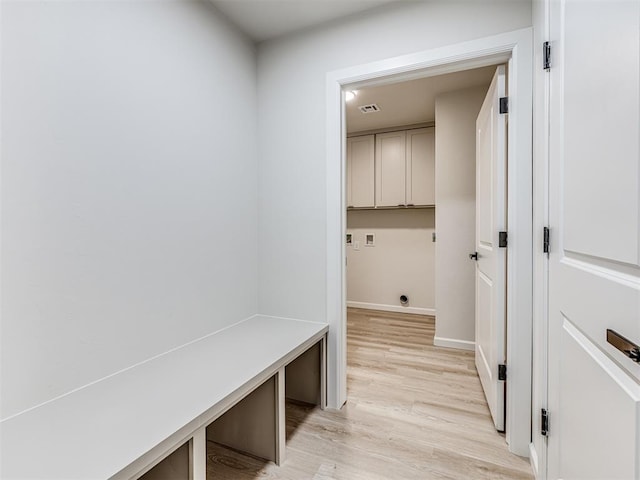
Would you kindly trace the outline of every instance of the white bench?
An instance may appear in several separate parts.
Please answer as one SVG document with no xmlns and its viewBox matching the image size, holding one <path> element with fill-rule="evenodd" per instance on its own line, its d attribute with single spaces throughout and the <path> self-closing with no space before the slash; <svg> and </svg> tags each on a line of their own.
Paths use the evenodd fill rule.
<svg viewBox="0 0 640 480">
<path fill-rule="evenodd" d="M 287 366 L 289 396 L 315 397 L 324 409 L 326 394 L 326 337 L 328 326 L 324 324 L 257 315 L 249 319 L 0 423 L 0 478 L 5 479 L 136 479 L 149 472 L 144 478 L 159 478 L 165 470 L 189 479 L 202 480 L 206 479 L 206 443 L 207 433 L 219 442 L 280 463 L 284 457 L 285 427 L 284 422 L 285 370 Z M 253 428 L 253 421 L 272 428 Z"/>
</svg>

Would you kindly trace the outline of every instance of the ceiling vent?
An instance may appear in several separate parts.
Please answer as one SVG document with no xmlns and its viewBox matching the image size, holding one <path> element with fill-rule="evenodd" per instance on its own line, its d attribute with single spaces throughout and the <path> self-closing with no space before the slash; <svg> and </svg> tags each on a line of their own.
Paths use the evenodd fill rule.
<svg viewBox="0 0 640 480">
<path fill-rule="evenodd" d="M 361 113 L 366 114 L 378 112 L 380 111 L 380 107 L 376 104 L 370 104 L 368 105 L 363 105 L 358 107 Z"/>
</svg>

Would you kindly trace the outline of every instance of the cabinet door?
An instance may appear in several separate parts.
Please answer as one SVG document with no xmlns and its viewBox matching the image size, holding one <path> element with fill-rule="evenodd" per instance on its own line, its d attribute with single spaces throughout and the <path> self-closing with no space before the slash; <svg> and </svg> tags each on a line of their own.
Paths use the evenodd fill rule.
<svg viewBox="0 0 640 480">
<path fill-rule="evenodd" d="M 435 205 L 435 135 L 434 128 L 424 128 L 406 131 L 406 201 L 408 205 Z"/>
<path fill-rule="evenodd" d="M 406 199 L 405 195 L 406 187 L 406 131 L 400 131 L 381 134 L 376 135 L 375 169 L 376 179 L 376 206 L 397 206 L 406 204 Z"/>
<path fill-rule="evenodd" d="M 374 147 L 375 146 L 374 135 L 369 135 L 347 138 L 347 207 L 374 207 Z"/>
</svg>

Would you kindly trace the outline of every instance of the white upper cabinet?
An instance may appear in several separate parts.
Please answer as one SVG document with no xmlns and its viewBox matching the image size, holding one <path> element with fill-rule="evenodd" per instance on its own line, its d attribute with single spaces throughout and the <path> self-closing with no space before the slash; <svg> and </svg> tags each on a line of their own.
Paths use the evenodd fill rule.
<svg viewBox="0 0 640 480">
<path fill-rule="evenodd" d="M 408 130 L 406 133 L 406 205 L 435 205 L 435 128 L 424 128 L 422 129 Z"/>
<path fill-rule="evenodd" d="M 424 206 L 435 206 L 435 128 L 425 128 L 351 137 L 347 139 L 347 170 L 346 174 L 347 194 L 347 208 L 358 208 Z"/>
<path fill-rule="evenodd" d="M 376 135 L 375 171 L 376 177 L 376 206 L 390 207 L 395 206 L 402 206 L 406 205 L 406 131 L 385 133 Z"/>
<path fill-rule="evenodd" d="M 374 207 L 374 159 L 375 135 L 367 135 L 365 136 L 352 137 L 347 139 L 347 207 Z"/>
<path fill-rule="evenodd" d="M 414 206 L 435 205 L 435 139 L 434 128 L 423 128 L 403 131 L 385 133 L 376 135 L 376 161 L 375 165 L 376 185 L 376 206 L 381 207 Z"/>
</svg>

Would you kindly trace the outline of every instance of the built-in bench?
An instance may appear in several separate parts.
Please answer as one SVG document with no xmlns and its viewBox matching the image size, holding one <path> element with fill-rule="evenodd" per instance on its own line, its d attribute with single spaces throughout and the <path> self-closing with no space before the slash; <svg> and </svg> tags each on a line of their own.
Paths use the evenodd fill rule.
<svg viewBox="0 0 640 480">
<path fill-rule="evenodd" d="M 286 397 L 319 404 L 324 408 L 326 396 L 326 324 L 258 315 L 9 419 L 0 424 L 1 457 L 0 474 L 1 479 L 130 479 L 143 477 L 147 480 L 160 478 L 204 480 L 206 476 L 206 438 L 281 464 L 285 453 L 284 401 Z"/>
</svg>

